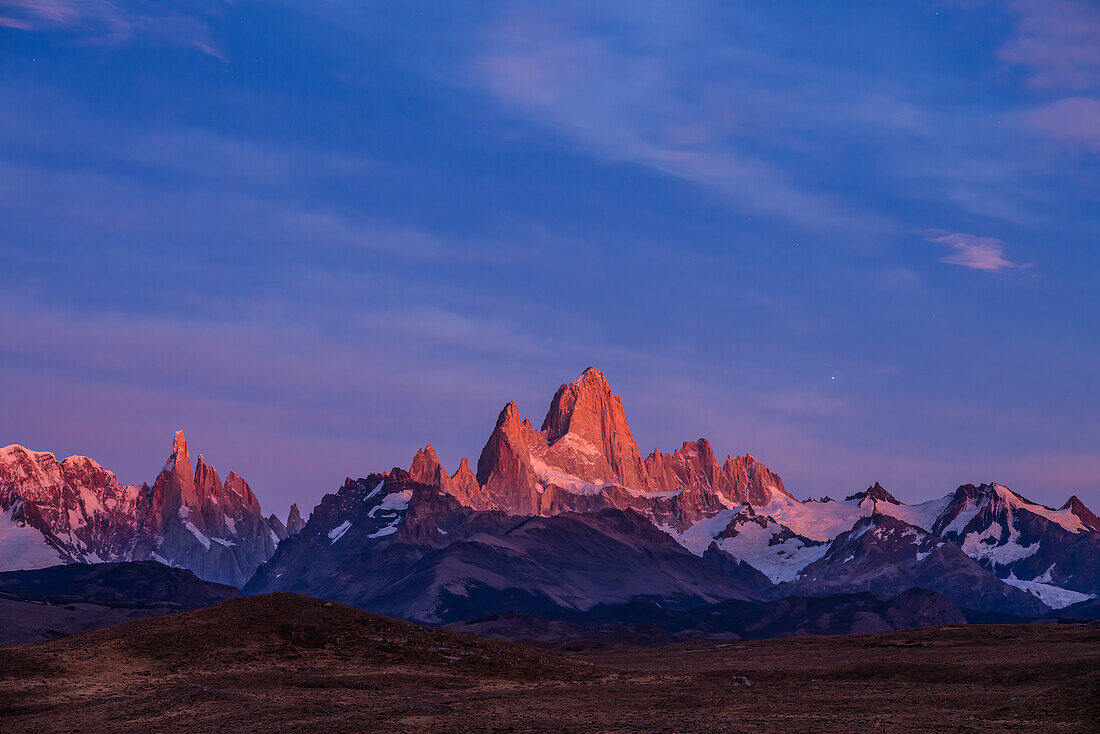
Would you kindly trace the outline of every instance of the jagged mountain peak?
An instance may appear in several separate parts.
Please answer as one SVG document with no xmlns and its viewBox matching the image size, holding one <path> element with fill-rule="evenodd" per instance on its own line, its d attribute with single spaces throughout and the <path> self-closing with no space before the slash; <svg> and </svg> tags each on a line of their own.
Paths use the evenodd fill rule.
<svg viewBox="0 0 1100 734">
<path fill-rule="evenodd" d="M 643 461 L 625 415 L 621 397 L 613 393 L 604 373 L 591 367 L 572 382 L 560 385 L 551 402 L 540 432 L 535 430 L 510 400 L 500 412 L 495 427 L 478 458 L 476 478 L 467 476 L 465 492 L 456 491 L 427 447 L 415 457 L 411 470 L 417 479 L 444 488 L 467 505 L 479 509 L 502 509 L 519 514 L 551 514 L 572 509 L 588 511 L 605 507 L 631 507 L 680 529 L 701 518 L 746 502 L 761 506 L 770 503 L 776 495 L 789 497 L 781 479 L 750 454 L 728 457 L 719 465 L 713 446 L 705 437 L 688 442 L 670 455 L 656 449 Z"/>
<path fill-rule="evenodd" d="M 1093 531 L 1100 531 L 1100 520 L 1076 495 L 1072 495 L 1060 509 L 1063 511 L 1067 510 L 1078 517 L 1084 526 Z"/>
<path fill-rule="evenodd" d="M 263 516 L 259 501 L 246 481 L 234 471 L 230 471 L 223 484 L 216 469 L 207 463 L 201 453 L 192 474 L 187 441 L 182 431 L 176 431 L 173 441 L 172 454 L 151 488 L 143 492 L 138 514 L 141 527 L 134 547 L 134 557 L 167 561 L 190 568 L 200 577 L 236 584 L 242 584 L 258 564 L 270 556 L 278 542 L 285 536 L 281 523 Z"/>
<path fill-rule="evenodd" d="M 189 464 L 188 444 L 183 430 L 177 430 L 174 435 L 173 442 L 172 456 L 181 459 L 186 457 Z"/>
<path fill-rule="evenodd" d="M 596 420 L 604 419 L 625 422 L 620 395 L 613 394 L 604 374 L 594 367 L 589 367 L 576 379 L 559 387 L 554 396 L 540 429 L 545 435 L 548 443 L 552 443 L 571 431 L 583 437 L 596 436 L 592 432 L 605 426 L 595 425 Z"/>
<path fill-rule="evenodd" d="M 415 481 L 424 484 L 442 487 L 445 482 L 444 477 L 445 475 L 437 454 L 430 444 L 429 444 L 417 451 L 410 466 L 409 472 Z"/>
<path fill-rule="evenodd" d="M 869 499 L 875 502 L 884 502 L 895 505 L 901 505 L 899 501 L 876 481 L 874 484 L 863 491 L 847 496 L 844 501 L 861 501 Z"/>
<path fill-rule="evenodd" d="M 464 505 L 472 507 L 480 507 L 487 504 L 487 498 L 471 468 L 469 461 L 465 456 L 461 459 L 458 469 L 452 474 L 448 474 L 442 465 L 434 449 L 429 444 L 417 452 L 410 466 L 409 475 L 413 481 L 438 488 L 451 495 Z"/>
<path fill-rule="evenodd" d="M 305 522 L 301 516 L 299 508 L 296 503 L 292 503 L 288 514 L 288 518 L 286 524 L 286 529 L 288 537 L 294 536 L 300 533 L 305 526 Z"/>
<path fill-rule="evenodd" d="M 223 485 L 216 470 L 201 455 L 192 473 L 186 438 L 181 430 L 173 438 L 171 454 L 153 485 L 121 486 L 114 474 L 87 457 L 75 456 L 60 462 L 50 453 L 7 448 L 0 453 L 0 509 L 20 524 L 20 542 L 29 552 L 12 554 L 0 546 L 0 568 L 46 567 L 58 563 L 91 563 L 150 559 L 188 568 L 204 579 L 240 584 L 274 551 L 281 526 L 260 515 L 260 503 L 246 482 L 232 471 Z"/>
<path fill-rule="evenodd" d="M 582 450 L 589 446 L 605 460 L 613 476 L 603 478 L 635 489 L 645 489 L 650 486 L 641 456 L 626 418 L 621 396 L 613 394 L 604 374 L 594 367 L 590 367 L 571 383 L 561 385 L 552 400 L 540 430 L 547 444 L 552 446 L 569 434 L 579 439 L 578 446 Z"/>
</svg>

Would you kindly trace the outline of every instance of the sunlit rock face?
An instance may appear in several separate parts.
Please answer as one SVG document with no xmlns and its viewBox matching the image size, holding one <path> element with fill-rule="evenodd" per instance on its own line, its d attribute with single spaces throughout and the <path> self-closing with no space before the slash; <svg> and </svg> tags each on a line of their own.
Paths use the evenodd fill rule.
<svg viewBox="0 0 1100 734">
<path fill-rule="evenodd" d="M 127 560 L 132 553 L 137 524 L 137 507 L 143 487 L 121 485 L 113 474 L 88 457 L 74 456 L 59 461 L 52 453 L 31 451 L 16 444 L 0 449 L 0 511 L 0 571 L 44 567 L 61 563 L 90 563 L 104 561 Z"/>
<path fill-rule="evenodd" d="M 456 472 L 450 475 L 445 472 L 434 449 L 429 445 L 417 452 L 410 469 L 410 475 L 414 481 L 437 487 L 457 498 L 462 504 L 471 507 L 487 505 L 487 496 L 479 484 L 470 466 L 468 459 L 463 457 Z"/>
<path fill-rule="evenodd" d="M 746 503 L 765 505 L 778 496 L 789 497 L 781 479 L 751 455 L 728 457 L 720 464 L 708 440 L 689 441 L 670 455 L 656 450 L 643 460 L 626 417 L 621 397 L 613 393 L 603 373 L 591 367 L 572 382 L 559 387 L 539 430 L 520 416 L 517 404 L 510 402 L 503 409 L 478 461 L 477 491 L 469 481 L 460 493 L 449 488 L 434 452 L 423 451 L 414 459 L 413 474 L 455 495 L 463 503 L 479 509 L 498 509 L 517 514 L 550 515 L 566 511 L 593 511 L 604 508 L 633 509 L 662 526 L 683 531 L 694 522 Z"/>
<path fill-rule="evenodd" d="M 152 486 L 121 486 L 113 474 L 88 457 L 73 456 L 59 462 L 52 454 L 11 446 L 0 449 L 0 508 L 5 512 L 0 531 L 0 565 L 5 570 L 43 567 L 60 563 L 91 563 L 111 561 L 152 560 L 192 570 L 200 579 L 242 585 L 262 562 L 269 559 L 280 539 L 282 524 L 263 517 L 258 499 L 243 478 L 231 471 L 223 483 L 217 471 L 200 456 L 193 472 L 185 435 L 177 431 L 168 460 Z"/>
<path fill-rule="evenodd" d="M 201 454 L 193 473 L 185 437 L 177 431 L 172 452 L 150 491 L 145 495 L 149 500 L 138 508 L 141 521 L 134 557 L 141 559 L 147 558 L 191 569 L 199 578 L 237 585 L 243 584 L 261 563 L 270 558 L 280 540 L 277 528 L 262 514 L 260 503 L 246 481 L 234 472 L 230 472 L 223 484 L 216 470 L 208 465 Z"/>
<path fill-rule="evenodd" d="M 653 488 L 625 415 L 620 395 L 613 394 L 603 373 L 594 368 L 589 368 L 573 382 L 561 386 L 555 394 L 542 424 L 541 434 L 548 446 L 546 457 L 548 464 L 596 484 L 611 483 L 642 490 Z"/>
</svg>

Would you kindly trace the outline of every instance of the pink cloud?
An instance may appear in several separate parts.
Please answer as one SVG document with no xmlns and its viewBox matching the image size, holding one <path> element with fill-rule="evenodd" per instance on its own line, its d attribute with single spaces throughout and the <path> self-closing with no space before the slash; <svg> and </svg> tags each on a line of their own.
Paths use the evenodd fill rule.
<svg viewBox="0 0 1100 734">
<path fill-rule="evenodd" d="M 486 33 L 485 42 L 472 66 L 478 83 L 507 107 L 569 137 L 600 158 L 631 163 L 697 184 L 748 209 L 802 224 L 833 229 L 876 231 L 890 228 L 893 224 L 879 215 L 857 210 L 834 195 L 815 191 L 798 183 L 784 170 L 735 142 L 748 131 L 737 126 L 746 103 L 736 88 L 695 73 L 679 50 L 697 45 L 706 24 L 685 9 L 654 14 L 618 5 L 607 11 L 581 2 L 550 12 L 538 5 L 513 7 Z M 599 29 L 611 21 L 629 29 L 629 41 L 619 43 Z"/>
<path fill-rule="evenodd" d="M 1100 88 L 1100 4 L 1075 0 L 1009 0 L 1006 5 L 1015 18 L 1015 37 L 999 51 L 1001 58 L 1020 67 L 1025 72 L 1027 84 L 1040 93 L 1060 96 L 1072 94 L 1034 109 L 1023 117 L 1024 124 L 1065 144 L 1100 150 L 1100 99 L 1096 95 Z"/>
<path fill-rule="evenodd" d="M 990 272 L 1000 272 L 1006 270 L 1030 268 L 1031 264 L 1016 263 L 1007 259 L 1004 253 L 1004 243 L 996 238 L 975 236 L 970 234 L 938 231 L 928 232 L 926 239 L 931 242 L 947 244 L 954 249 L 954 253 L 941 259 L 942 262 Z"/>
<path fill-rule="evenodd" d="M 1100 152 L 1100 99 L 1077 97 L 1063 99 L 1038 109 L 1028 115 L 1027 122 L 1033 127 L 1063 142 L 1088 147 Z"/>
<path fill-rule="evenodd" d="M 1044 89 L 1083 90 L 1095 88 L 1100 82 L 1100 5 L 1070 0 L 1011 0 L 1007 6 L 1016 17 L 1016 38 L 1001 50 L 1001 58 L 1029 69 L 1028 82 L 1031 86 Z"/>
<path fill-rule="evenodd" d="M 165 3 L 138 0 L 125 5 L 111 0 L 0 0 L 0 26 L 29 31 L 67 30 L 79 33 L 84 41 L 111 44 L 125 43 L 140 34 L 156 37 L 173 44 L 190 46 L 221 60 L 225 60 L 213 45 L 206 19 L 220 12 L 225 5 L 225 0 L 195 0 L 167 7 Z"/>
<path fill-rule="evenodd" d="M 22 30 L 30 30 L 34 27 L 27 21 L 1 16 L 0 16 L 0 27 L 12 28 Z"/>
</svg>

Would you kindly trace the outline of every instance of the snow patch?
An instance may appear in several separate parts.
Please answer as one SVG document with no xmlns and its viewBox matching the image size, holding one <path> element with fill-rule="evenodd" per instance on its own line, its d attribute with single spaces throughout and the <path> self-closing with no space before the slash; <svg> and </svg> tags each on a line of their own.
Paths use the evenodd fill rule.
<svg viewBox="0 0 1100 734">
<path fill-rule="evenodd" d="M 406 510 L 412 497 L 412 489 L 407 489 L 402 491 L 389 494 L 384 497 L 380 503 L 368 512 L 368 516 L 373 518 L 378 511 L 402 511 Z"/>
<path fill-rule="evenodd" d="M 681 534 L 671 533 L 676 540 L 689 551 L 698 556 L 702 556 L 718 534 L 722 532 L 737 515 L 739 510 L 727 510 L 721 511 L 712 517 L 700 520 L 695 523 Z"/>
<path fill-rule="evenodd" d="M 171 567 L 179 567 L 174 563 L 155 552 L 150 553 L 152 559 L 164 565 Z"/>
<path fill-rule="evenodd" d="M 333 544 L 340 539 L 347 531 L 351 525 L 351 521 L 345 521 L 331 530 L 328 534 L 328 536 Z"/>
<path fill-rule="evenodd" d="M 990 562 L 993 566 L 1008 565 L 1017 561 L 1035 554 L 1039 549 L 1041 544 L 1037 541 L 1029 546 L 1022 546 L 1017 542 L 1019 535 L 1014 527 L 1009 526 L 1009 537 L 1004 543 L 999 543 L 1003 530 L 999 523 L 994 522 L 982 532 L 973 532 L 964 537 L 961 548 L 969 556 L 977 560 L 984 559 Z M 993 540 L 993 544 L 982 542 L 986 540 Z"/>
<path fill-rule="evenodd" d="M 970 499 L 959 512 L 949 525 L 945 527 L 941 535 L 945 537 L 952 533 L 961 534 L 967 525 L 984 507 L 988 500 L 985 498 L 980 498 L 976 501 Z"/>
<path fill-rule="evenodd" d="M 210 539 L 206 536 L 192 523 L 188 520 L 185 519 L 183 523 L 186 529 L 190 531 L 192 534 L 204 548 L 206 550 L 210 550 Z M 181 517 L 186 517 L 182 512 L 185 508 L 181 507 Z"/>
<path fill-rule="evenodd" d="M 1051 584 L 1019 580 L 1014 578 L 1004 579 L 1005 583 L 1028 592 L 1053 609 L 1058 609 L 1096 597 L 1087 594 L 1058 587 Z"/>
<path fill-rule="evenodd" d="M 756 510 L 758 514 L 772 517 L 777 522 L 789 528 L 792 532 L 816 541 L 830 541 L 841 533 L 850 530 L 859 519 L 870 514 L 870 502 L 864 508 L 854 501 L 833 501 L 824 503 L 816 501 L 800 502 L 780 496 L 767 505 Z"/>
<path fill-rule="evenodd" d="M 926 558 L 933 552 L 945 544 L 941 542 L 936 544 L 926 552 L 922 552 L 918 550 L 916 554 L 916 561 L 919 562 L 923 561 Z"/>
<path fill-rule="evenodd" d="M 651 498 L 671 498 L 680 495 L 683 490 L 681 489 L 665 491 L 656 491 L 652 492 L 626 487 L 620 487 L 632 496 Z M 723 495 L 719 494 L 719 499 L 729 510 L 740 506 L 731 503 L 725 499 Z M 605 487 L 610 485 L 604 485 Z"/>
<path fill-rule="evenodd" d="M 829 544 L 809 545 L 801 538 L 788 538 L 781 542 L 775 542 L 783 527 L 770 522 L 765 528 L 752 521 L 743 523 L 734 537 L 718 539 L 718 547 L 732 556 L 747 563 L 765 575 L 774 583 L 793 582 L 807 566 L 825 555 L 829 548 Z"/>
<path fill-rule="evenodd" d="M 532 468 L 539 482 L 543 485 L 554 485 L 574 494 L 589 495 L 597 495 L 601 493 L 603 486 L 607 483 L 600 479 L 593 483 L 565 472 L 556 467 L 552 467 L 536 457 L 531 457 Z"/>
<path fill-rule="evenodd" d="M 380 492 L 386 481 L 384 477 L 364 499 L 364 501 L 370 500 Z"/>
<path fill-rule="evenodd" d="M 874 509 L 879 513 L 890 516 L 909 524 L 930 532 L 937 519 L 950 504 L 953 500 L 953 495 L 946 496 L 915 505 L 900 504 L 896 505 L 886 502 L 876 503 Z"/>
<path fill-rule="evenodd" d="M 993 488 L 996 495 L 1003 500 L 1010 509 L 1023 509 L 1040 516 L 1061 526 L 1068 531 L 1075 533 L 1080 533 L 1086 529 L 1080 518 L 1069 509 L 1061 510 L 1055 510 L 1027 501 L 1005 486 L 994 484 Z"/>
<path fill-rule="evenodd" d="M 602 458 L 603 454 L 599 449 L 581 437 L 571 433 L 567 433 L 562 436 L 550 446 L 557 449 L 567 449 L 594 458 Z"/>
<path fill-rule="evenodd" d="M 0 516 L 0 571 L 43 568 L 57 565 L 64 562 L 57 551 L 47 544 L 44 536 L 36 529 L 13 520 L 13 512 L 10 508 Z"/>
</svg>

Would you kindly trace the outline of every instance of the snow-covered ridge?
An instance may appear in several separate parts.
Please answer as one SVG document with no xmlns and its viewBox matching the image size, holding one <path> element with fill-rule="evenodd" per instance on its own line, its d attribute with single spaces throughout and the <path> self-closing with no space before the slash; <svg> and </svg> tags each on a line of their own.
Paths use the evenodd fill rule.
<svg viewBox="0 0 1100 734">
<path fill-rule="evenodd" d="M 1034 570 L 1020 580 L 1009 574 L 1021 563 L 1044 557 L 1044 542 L 1055 542 L 1048 533 L 1024 538 L 1016 524 L 1031 516 L 1030 524 L 1046 522 L 1070 534 L 1092 533 L 1070 509 L 1054 510 L 1028 501 L 1001 485 L 964 486 L 955 493 L 914 505 L 897 502 L 876 485 L 878 493 L 869 490 L 840 501 L 799 501 L 777 496 L 768 505 L 724 510 L 696 522 L 683 532 L 661 527 L 691 552 L 701 556 L 712 543 L 736 560 L 746 562 L 776 583 L 796 580 L 804 568 L 825 555 L 832 543 L 844 533 L 848 541 L 858 540 L 865 532 L 879 533 L 886 542 L 897 528 L 878 529 L 868 518 L 883 514 L 912 527 L 907 531 L 913 536 L 915 559 L 919 563 L 950 540 L 958 544 L 962 551 L 1007 581 L 1034 594 L 1043 601 L 1071 599 L 1079 602 L 1081 591 L 1066 589 L 1051 579 L 1051 569 L 1040 575 Z M 940 542 L 924 548 L 927 533 Z M 977 521 L 1000 508 L 993 520 Z M 1059 598 L 1052 589 L 1062 589 L 1069 593 Z M 1082 583 L 1064 576 L 1061 583 Z M 1045 552 L 1058 554 L 1057 548 Z"/>
<path fill-rule="evenodd" d="M 1087 530 L 1081 519 L 1069 509 L 1057 510 L 1036 503 L 1030 502 L 1003 485 L 993 484 L 993 489 L 997 498 L 1004 502 L 1010 509 L 1023 509 L 1056 523 L 1070 532 L 1079 533 Z"/>
</svg>

